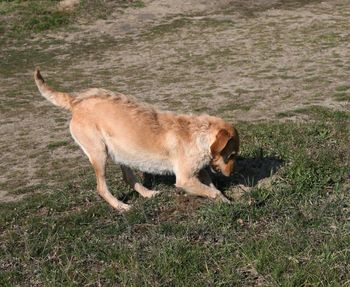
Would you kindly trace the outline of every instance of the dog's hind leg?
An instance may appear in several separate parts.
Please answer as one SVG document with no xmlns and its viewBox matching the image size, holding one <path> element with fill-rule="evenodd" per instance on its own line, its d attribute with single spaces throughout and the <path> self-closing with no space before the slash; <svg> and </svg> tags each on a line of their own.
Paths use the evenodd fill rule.
<svg viewBox="0 0 350 287">
<path fill-rule="evenodd" d="M 114 208 L 120 211 L 126 211 L 130 209 L 130 205 L 124 203 L 118 200 L 112 195 L 108 189 L 106 182 L 105 176 L 105 172 L 106 158 L 107 158 L 106 154 L 102 154 L 96 155 L 96 154 L 91 157 L 91 162 L 95 172 L 96 176 L 97 186 L 97 190 L 100 195 Z"/>
<path fill-rule="evenodd" d="M 94 169 L 96 177 L 97 186 L 97 190 L 101 197 L 105 199 L 112 207 L 121 212 L 129 210 L 131 206 L 120 201 L 113 196 L 108 189 L 105 177 L 105 175 L 107 156 L 106 147 L 102 140 L 96 137 L 96 131 L 88 130 L 84 129 L 84 130 L 76 128 L 71 124 L 71 133 L 74 139 L 79 145 L 88 157 Z"/>
<path fill-rule="evenodd" d="M 133 172 L 129 167 L 122 165 L 120 165 L 123 175 L 124 181 L 126 182 L 135 190 L 142 196 L 148 198 L 152 197 L 160 193 L 161 192 L 157 191 L 151 190 L 145 187 L 137 181 L 135 176 Z"/>
</svg>

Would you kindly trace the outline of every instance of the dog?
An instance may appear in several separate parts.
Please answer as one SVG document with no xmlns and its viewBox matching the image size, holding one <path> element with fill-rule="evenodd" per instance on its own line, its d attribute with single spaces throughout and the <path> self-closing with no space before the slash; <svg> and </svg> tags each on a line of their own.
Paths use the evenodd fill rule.
<svg viewBox="0 0 350 287">
<path fill-rule="evenodd" d="M 225 176 L 230 176 L 233 172 L 235 161 L 239 151 L 239 136 L 235 127 L 220 118 L 203 114 L 198 116 L 192 115 L 177 114 L 166 111 L 159 111 L 149 106 L 139 103 L 133 98 L 103 89 L 93 88 L 77 94 L 72 94 L 56 91 L 46 84 L 38 68 L 34 73 L 34 80 L 42 96 L 55 105 L 70 111 L 72 115 L 70 123 L 70 131 L 73 138 L 87 156 L 95 171 L 97 186 L 97 191 L 112 207 L 121 212 L 129 210 L 131 206 L 120 201 L 111 194 L 107 186 L 105 176 L 105 168 L 108 155 L 121 167 L 124 180 L 143 197 L 151 197 L 157 195 L 158 191 L 150 190 L 137 181 L 132 168 L 152 174 L 175 174 L 176 178 L 175 186 L 184 189 L 188 194 L 219 200 L 225 202 L 230 202 L 214 185 L 206 168 L 209 166 L 214 173 L 221 173 Z"/>
</svg>

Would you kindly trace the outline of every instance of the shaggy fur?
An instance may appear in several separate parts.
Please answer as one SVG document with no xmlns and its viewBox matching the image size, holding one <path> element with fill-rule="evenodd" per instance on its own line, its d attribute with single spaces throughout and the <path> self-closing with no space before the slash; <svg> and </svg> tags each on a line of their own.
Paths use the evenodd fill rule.
<svg viewBox="0 0 350 287">
<path fill-rule="evenodd" d="M 122 94 L 102 89 L 91 89 L 75 95 L 54 91 L 44 81 L 39 70 L 35 70 L 34 78 L 40 92 L 45 98 L 54 104 L 71 111 L 72 117 L 70 124 L 70 131 L 74 139 L 88 157 L 95 171 L 97 183 L 97 191 L 111 206 L 120 211 L 128 210 L 130 206 L 118 200 L 109 192 L 105 178 L 105 167 L 108 153 L 116 163 L 121 164 L 124 180 L 143 196 L 148 197 L 156 195 L 157 191 L 150 190 L 137 182 L 131 168 L 135 168 L 149 173 L 162 174 L 176 174 L 176 186 L 182 188 L 190 194 L 228 201 L 220 191 L 216 189 L 204 167 L 210 165 L 212 169 L 228 176 L 232 173 L 236 156 L 239 150 L 239 138 L 236 129 L 231 125 L 219 118 L 206 115 L 197 116 L 176 114 L 169 112 L 160 112 L 133 99 Z"/>
</svg>

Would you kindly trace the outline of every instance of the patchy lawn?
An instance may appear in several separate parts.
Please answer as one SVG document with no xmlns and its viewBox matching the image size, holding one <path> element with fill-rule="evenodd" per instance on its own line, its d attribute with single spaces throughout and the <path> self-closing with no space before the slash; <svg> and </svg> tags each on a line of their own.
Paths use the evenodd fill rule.
<svg viewBox="0 0 350 287">
<path fill-rule="evenodd" d="M 349 110 L 350 76 L 349 23 L 350 6 L 343 1 L 231 1 L 192 1 L 190 5 L 173 1 L 83 1 L 71 12 L 57 10 L 57 1 L 0 1 L 0 49 L 0 149 L 0 286 L 297 286 L 348 286 L 350 281 L 350 175 L 350 115 Z M 108 168 L 108 180 L 112 193 L 135 206 L 129 213 L 117 214 L 96 194 L 94 174 L 87 159 L 71 139 L 68 130 L 69 114 L 53 106 L 40 97 L 32 80 L 32 71 L 38 65 L 51 85 L 59 90 L 74 91 L 95 86 L 121 91 L 162 108 L 181 112 L 208 113 L 220 116 L 236 124 L 242 139 L 242 150 L 235 174 L 231 179 L 216 178 L 215 182 L 234 203 L 227 205 L 185 195 L 173 186 L 173 177 L 147 177 L 150 184 L 164 193 L 153 199 L 141 199 L 122 182 L 120 169 L 110 162 Z"/>
</svg>

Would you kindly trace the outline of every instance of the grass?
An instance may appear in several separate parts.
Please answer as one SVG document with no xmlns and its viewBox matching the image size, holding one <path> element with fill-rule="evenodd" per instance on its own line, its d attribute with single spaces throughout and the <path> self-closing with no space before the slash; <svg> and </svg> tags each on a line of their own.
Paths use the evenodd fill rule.
<svg viewBox="0 0 350 287">
<path fill-rule="evenodd" d="M 131 6 L 137 8 L 141 8 L 145 7 L 145 3 L 141 0 L 136 0 L 131 2 Z"/>
<path fill-rule="evenodd" d="M 338 86 L 335 88 L 336 92 L 344 92 L 350 89 L 350 86 L 348 85 L 342 85 Z"/>
<path fill-rule="evenodd" d="M 58 141 L 50 143 L 47 146 L 48 149 L 53 150 L 59 147 L 65 146 L 69 145 L 69 142 L 67 141 Z"/>
<path fill-rule="evenodd" d="M 25 1 L 0 1 L 0 27 L 0 32 L 14 41 L 4 45 L 0 70 L 5 85 L 0 110 L 5 115 L 0 124 L 7 125 L 1 145 L 5 158 L 1 167 L 7 181 L 0 184 L 0 191 L 7 190 L 11 196 L 25 196 L 24 200 L 0 204 L 0 286 L 298 286 L 348 286 L 350 282 L 349 223 L 350 214 L 349 113 L 315 107 L 280 112 L 277 117 L 286 118 L 303 116 L 303 123 L 273 121 L 256 123 L 241 122 L 237 125 L 242 139 L 242 157 L 238 162 L 236 175 L 228 182 L 218 178 L 216 182 L 230 198 L 237 198 L 232 205 L 219 204 L 205 199 L 187 197 L 165 180 L 154 179 L 155 189 L 162 190 L 163 194 L 153 199 L 141 199 L 123 183 L 120 169 L 114 166 L 108 166 L 108 182 L 113 193 L 122 200 L 133 204 L 134 208 L 127 214 L 117 214 L 96 194 L 94 174 L 82 152 L 71 159 L 59 155 L 79 149 L 62 129 L 66 130 L 68 115 L 56 109 L 39 97 L 31 76 L 34 66 L 41 66 L 51 85 L 69 91 L 93 85 L 122 88 L 127 92 L 133 91 L 153 103 L 159 95 L 166 96 L 163 101 L 170 109 L 209 112 L 229 118 L 234 118 L 234 111 L 253 112 L 261 92 L 244 81 L 235 83 L 237 77 L 256 77 L 259 84 L 270 78 L 286 89 L 277 91 L 291 100 L 308 86 L 310 93 L 321 99 L 327 93 L 334 99 L 346 101 L 349 96 L 347 61 L 339 51 L 334 58 L 321 55 L 322 61 L 341 61 L 346 65 L 338 70 L 316 65 L 317 59 L 307 56 L 301 66 L 308 74 L 298 73 L 289 63 L 282 68 L 276 63 L 267 61 L 283 54 L 278 48 L 271 47 L 272 39 L 266 27 L 273 27 L 279 44 L 284 44 L 300 55 L 311 45 L 314 50 L 346 44 L 345 32 L 347 27 L 337 26 L 339 33 L 333 33 L 330 27 L 316 21 L 291 34 L 298 42 L 288 42 L 288 34 L 277 25 L 290 25 L 281 18 L 267 25 L 250 25 L 250 19 L 216 20 L 214 14 L 204 18 L 181 15 L 158 23 L 146 30 L 137 38 L 127 37 L 120 39 L 102 35 L 85 43 L 73 43 L 68 48 L 59 41 L 44 37 L 45 32 L 67 27 L 73 23 L 86 23 L 97 18 L 106 18 L 114 8 L 143 7 L 142 1 L 108 1 L 86 0 L 72 13 L 56 11 L 55 1 Z M 152 62 L 122 61 L 124 55 L 138 55 L 153 49 Z M 206 100 L 217 94 L 217 87 L 224 87 L 221 96 L 226 99 L 214 105 L 208 104 Z M 300 7 L 310 1 L 288 1 L 274 8 Z M 121 57 L 116 67 L 108 55 L 110 51 Z M 161 64 L 162 72 L 158 74 L 150 68 L 154 61 Z M 234 196 L 239 184 L 249 189 L 240 196 Z M 237 29 L 242 36 L 237 42 L 229 41 Z M 230 79 L 220 80 L 220 71 L 226 69 Z M 202 42 L 209 33 L 216 33 L 215 43 L 211 37 Z M 246 13 L 268 9 L 263 4 L 260 10 L 253 7 Z M 245 39 L 252 41 L 253 50 L 246 46 Z M 205 77 L 200 72 L 207 69 L 213 73 Z M 173 54 L 160 52 L 173 48 L 177 52 Z M 94 61 L 107 64 L 95 68 Z M 151 88 L 156 98 L 146 95 Z M 19 125 L 31 119 L 33 125 Z M 49 139 L 41 138 L 43 134 L 54 136 Z M 289 84 L 302 87 L 294 91 Z M 327 74 L 314 76 L 319 70 Z M 268 90 L 274 87 L 267 81 Z M 296 18 L 296 28 L 301 22 Z M 158 50 L 162 57 L 155 57 Z M 278 17 L 272 13 L 268 18 Z"/>
<path fill-rule="evenodd" d="M 269 9 L 292 9 L 299 8 L 312 3 L 319 2 L 321 1 L 319 0 L 280 0 L 282 1 L 263 2 L 259 3 L 259 2 L 255 3 L 245 2 L 234 2 L 223 11 L 228 14 L 234 12 L 232 11 L 237 11 L 246 17 L 255 17 L 256 13 L 268 10 Z"/>
<path fill-rule="evenodd" d="M 333 97 L 336 101 L 350 101 L 350 95 L 346 92 L 338 92 L 334 94 Z"/>
<path fill-rule="evenodd" d="M 71 13 L 60 11 L 57 8 L 57 1 L 2 1 L 0 4 L 0 16 L 8 18 L 8 20 L 4 29 L 7 34 L 18 35 L 23 35 L 29 32 L 38 32 L 59 27 L 69 23 L 71 19 L 70 20 Z"/>
<path fill-rule="evenodd" d="M 335 92 L 333 96 L 334 99 L 338 101 L 350 101 L 350 96 L 348 92 L 350 88 L 350 86 L 348 85 L 340 85 L 335 88 Z"/>
<path fill-rule="evenodd" d="M 79 176 L 79 182 L 67 183 L 47 194 L 35 194 L 20 202 L 1 204 L 0 213 L 0 254 L 1 262 L 0 285 L 83 286 L 87 285 L 120 286 L 250 286 L 256 284 L 264 286 L 346 286 L 350 281 L 349 252 L 348 245 L 350 238 L 348 218 L 350 214 L 349 177 L 349 114 L 320 108 L 312 108 L 297 112 L 307 114 L 311 121 L 305 124 L 279 123 L 240 124 L 239 129 L 242 136 L 242 157 L 256 159 L 258 149 L 260 156 L 280 158 L 285 162 L 270 187 L 254 187 L 231 206 L 175 194 L 172 186 L 158 184 L 156 188 L 165 190 L 162 195 L 153 199 L 145 200 L 132 195 L 134 207 L 129 213 L 119 214 L 112 210 L 95 193 L 95 183 L 92 171 L 88 169 Z M 131 193 L 118 177 L 111 180 L 111 188 L 120 199 Z"/>
<path fill-rule="evenodd" d="M 219 20 L 208 18 L 195 19 L 188 17 L 184 17 L 182 18 L 176 19 L 164 24 L 160 24 L 151 28 L 148 33 L 144 35 L 147 39 L 151 39 L 157 37 L 161 37 L 166 34 L 173 33 L 179 30 L 184 27 L 188 26 L 199 27 L 203 29 L 210 27 L 213 28 L 220 29 L 231 27 L 235 24 L 229 20 Z"/>
<path fill-rule="evenodd" d="M 3 17 L 4 21 L 0 26 L 0 32 L 11 38 L 21 38 L 26 37 L 32 34 L 55 29 L 75 23 L 85 23 L 97 19 L 104 19 L 113 12 L 111 11 L 118 10 L 122 11 L 128 7 L 141 8 L 145 6 L 144 2 L 140 0 L 123 0 L 113 1 L 91 0 L 82 0 L 76 8 L 72 11 L 60 11 L 58 8 L 58 0 L 48 0 L 44 1 L 38 0 L 27 1 L 23 0 L 11 1 L 0 0 L 0 19 Z"/>
</svg>

